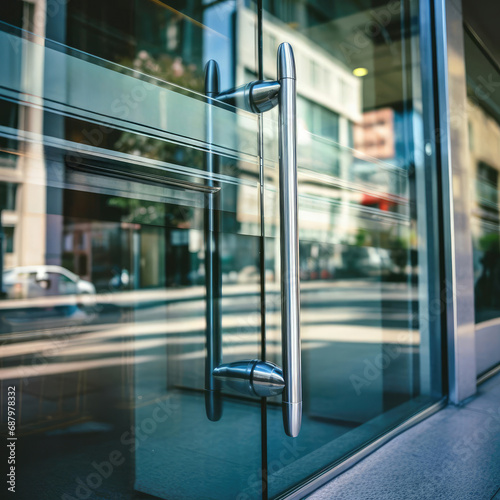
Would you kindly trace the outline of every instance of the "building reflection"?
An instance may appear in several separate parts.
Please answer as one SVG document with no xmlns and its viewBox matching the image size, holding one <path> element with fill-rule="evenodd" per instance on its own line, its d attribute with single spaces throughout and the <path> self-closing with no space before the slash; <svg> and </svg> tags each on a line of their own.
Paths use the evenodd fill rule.
<svg viewBox="0 0 500 500">
<path fill-rule="evenodd" d="M 472 205 L 472 221 L 475 275 L 475 288 L 476 322 L 478 323 L 498 317 L 500 313 L 500 236 L 499 201 L 498 194 L 500 190 L 499 181 L 498 145 L 500 140 L 500 126 L 496 118 L 473 102 L 469 101 L 468 115 L 469 123 L 469 132 L 471 136 L 471 168 L 470 175 L 473 180 L 471 189 Z"/>
<path fill-rule="evenodd" d="M 480 50 L 468 33 L 465 39 L 468 92 L 468 105 L 467 112 L 469 140 L 470 168 L 468 174 L 470 179 L 471 223 L 473 242 L 474 275 L 475 279 L 475 322 L 487 326 L 488 321 L 494 320 L 500 316 L 500 211 L 499 198 L 500 186 L 499 181 L 500 163 L 498 158 L 500 139 L 500 115 L 498 111 L 498 95 L 481 90 L 485 74 L 494 79 L 498 77 L 498 71 Z"/>
<path fill-rule="evenodd" d="M 384 68 L 373 67 L 373 51 L 368 57 L 340 50 L 336 39 L 325 35 L 326 24 L 314 23 L 306 16 L 295 26 L 285 26 L 273 16 L 273 7 L 269 6 L 263 29 L 265 78 L 274 78 L 276 47 L 284 37 L 294 44 L 299 71 L 303 76 L 299 80 L 299 164 L 302 176 L 301 189 L 302 246 L 304 278 L 330 277 L 354 272 L 352 258 L 347 255 L 350 246 L 372 247 L 376 250 L 356 250 L 369 264 L 371 276 L 378 267 L 383 274 L 412 272 L 401 261 L 404 248 L 409 263 L 413 241 L 408 203 L 409 189 L 407 173 L 411 166 L 404 151 L 405 128 L 414 111 L 401 111 L 404 96 L 373 91 L 373 71 L 378 70 L 389 84 L 391 75 L 384 77 Z M 27 141 L 15 143 L 11 141 L 2 158 L 15 169 L 6 168 L 3 177 L 5 185 L 3 221 L 6 244 L 5 268 L 49 263 L 63 266 L 102 289 L 117 275 L 130 274 L 128 286 L 138 288 L 193 283 L 198 279 L 191 269 L 193 254 L 202 253 L 201 242 L 187 241 L 182 225 L 169 235 L 143 234 L 152 244 L 137 242 L 139 228 L 134 220 L 113 225 L 62 219 L 59 213 L 66 203 L 63 196 L 45 187 L 46 169 L 43 144 Z M 117 18 L 113 9 L 81 1 L 60 7 L 56 15 L 49 18 L 47 28 L 57 41 L 190 90 L 200 92 L 203 86 L 203 66 L 208 54 L 223 61 L 222 75 L 224 86 L 238 85 L 254 77 L 257 71 L 254 45 L 243 42 L 254 38 L 256 19 L 253 7 L 225 2 L 210 8 L 198 2 L 180 10 L 156 2 L 125 3 L 122 15 Z M 63 119 L 33 106 L 21 107 L 5 103 L 14 131 L 19 123 L 24 132 L 55 134 L 71 142 L 183 165 L 203 163 L 203 156 L 194 149 L 115 129 L 90 129 L 80 120 L 67 116 Z M 233 197 L 241 205 L 229 208 L 238 211 L 235 222 L 242 228 L 258 232 L 259 220 L 240 208 L 247 198 L 244 186 L 239 186 Z M 142 270 L 132 256 L 135 244 L 144 249 L 164 246 L 158 263 Z M 268 193 L 269 221 L 276 233 L 277 217 L 275 187 L 277 177 L 272 174 Z M 258 180 L 258 169 L 237 162 L 226 166 L 241 179 Z M 182 254 L 183 270 L 165 277 L 164 261 L 173 253 Z M 348 27 L 363 26 L 363 17 L 344 13 L 334 22 L 345 31 Z M 43 86 L 43 60 L 38 60 L 35 74 L 29 66 L 30 91 L 35 83 Z M 49 179 L 66 177 L 63 162 L 50 164 Z M 11 22 L 22 27 L 34 24 L 26 12 L 20 10 Z M 351 74 L 355 66 L 367 66 L 368 75 L 361 78 Z M 229 8 L 237 20 L 233 36 L 227 23 Z M 268 150 L 274 151 L 277 136 L 266 134 Z M 389 48 L 393 53 L 401 50 L 402 41 L 396 37 Z M 320 209 L 312 209 L 309 200 L 315 197 L 325 202 Z M 328 184 L 312 180 L 311 173 L 328 176 Z M 117 261 L 110 263 L 104 255 L 119 255 L 118 246 L 124 249 Z M 127 118 L 131 118 L 138 104 L 131 101 Z M 239 51 L 229 59 L 223 59 L 235 45 Z M 45 217 L 46 207 L 52 203 L 54 211 Z M 374 51 L 384 50 L 367 39 Z M 37 239 L 38 245 L 27 244 L 28 238 Z M 270 263 L 269 276 L 275 273 L 274 263 Z M 27 178 L 40 180 L 38 184 L 25 182 Z M 120 207 L 107 205 L 106 210 L 116 211 Z M 308 244 L 305 240 L 318 240 L 318 244 Z M 86 36 L 91 28 L 97 36 Z M 20 73 L 19 83 L 28 78 Z M 247 267 L 234 262 L 230 267 Z M 363 275 L 363 264 L 356 273 Z M 392 247 L 398 247 L 393 259 Z M 65 29 L 56 29 L 63 22 Z"/>
<path fill-rule="evenodd" d="M 263 117 L 264 180 L 259 171 L 258 119 L 239 110 L 214 107 L 220 122 L 207 149 L 204 120 L 208 103 L 202 95 L 205 62 L 211 57 L 219 61 L 224 89 L 258 78 L 255 5 L 245 2 L 182 2 L 174 4 L 146 0 L 121 2 L 119 16 L 114 2 L 71 0 L 47 16 L 47 24 L 32 30 L 41 1 L 11 12 L 0 30 L 0 55 L 12 71 L 2 80 L 1 109 L 0 204 L 4 237 L 4 284 L 0 328 L 4 341 L 0 378 L 4 383 L 13 380 L 22 388 L 23 413 L 20 430 L 33 434 L 80 425 L 76 433 L 91 433 L 97 423 L 111 426 L 114 433 L 129 428 L 143 406 L 163 397 L 195 402 L 204 389 L 207 311 L 204 222 L 207 210 L 206 154 L 218 155 L 220 166 L 220 272 L 222 276 L 222 339 L 225 362 L 261 358 L 263 298 L 266 303 L 267 358 L 280 363 L 280 276 L 276 114 Z M 417 373 L 421 340 L 416 309 L 417 249 L 426 243 L 417 239 L 415 188 L 412 178 L 417 160 L 409 154 L 415 140 L 407 130 L 420 121 L 415 98 L 401 90 L 400 74 L 413 69 L 397 66 L 396 77 L 390 73 L 405 44 L 418 44 L 418 36 L 402 37 L 397 14 L 384 27 L 393 37 L 388 45 L 368 37 L 363 51 L 342 48 L 340 41 L 372 17 L 372 12 L 336 12 L 337 6 L 325 6 L 324 21 L 301 11 L 305 3 L 291 2 L 297 11 L 286 13 L 269 4 L 263 22 L 263 77 L 275 79 L 276 48 L 285 39 L 294 46 L 298 70 L 298 143 L 304 383 L 308 390 L 307 410 L 312 420 L 349 423 L 337 428 L 339 435 L 410 399 L 421 390 Z M 332 361 L 343 357 L 353 373 L 364 360 L 378 355 L 385 344 L 402 346 L 402 354 L 360 400 Z M 261 229 L 260 182 L 264 184 L 265 227 Z M 266 297 L 261 296 L 261 265 L 266 282 Z M 367 68 L 364 78 L 352 74 L 356 67 Z"/>
</svg>

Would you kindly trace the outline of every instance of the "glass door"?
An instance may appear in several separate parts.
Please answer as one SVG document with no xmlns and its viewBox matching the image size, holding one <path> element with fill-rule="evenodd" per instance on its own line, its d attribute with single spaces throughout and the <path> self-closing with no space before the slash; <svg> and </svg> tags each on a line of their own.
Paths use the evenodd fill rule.
<svg viewBox="0 0 500 500">
<path fill-rule="evenodd" d="M 228 105 L 216 106 L 205 94 L 206 53 L 220 60 L 221 85 L 231 86 L 232 14 L 226 4 L 207 9 L 200 4 L 184 7 L 145 0 L 116 3 L 77 1 L 60 4 L 50 13 L 39 3 L 16 2 L 1 8 L 0 51 L 3 67 L 0 78 L 1 192 L 3 234 L 0 373 L 2 400 L 2 429 L 9 429 L 13 450 L 13 487 L 20 499 L 235 499 L 253 472 L 262 468 L 261 399 L 214 382 L 209 358 L 217 364 L 262 358 L 260 255 L 261 238 L 258 116 Z"/>
<path fill-rule="evenodd" d="M 304 2 L 168 2 L 153 0 L 99 1 L 73 0 L 50 9 L 44 2 L 16 2 L 0 7 L 0 109 L 1 301 L 0 305 L 2 422 L 15 440 L 15 489 L 21 499 L 264 499 L 285 496 L 441 398 L 439 323 L 442 301 L 439 289 L 432 143 L 426 142 L 430 101 L 421 72 L 420 6 L 418 1 Z"/>
<path fill-rule="evenodd" d="M 263 78 L 275 78 L 277 45 L 285 41 L 293 45 L 297 68 L 297 127 L 303 411 L 301 434 L 294 440 L 283 433 L 277 400 L 267 400 L 267 443 L 266 482 L 269 498 L 281 497 L 318 476 L 441 397 L 440 314 L 447 296 L 439 294 L 436 183 L 432 133 L 429 126 L 432 110 L 431 76 L 422 64 L 426 35 L 420 32 L 428 5 L 417 1 L 301 2 L 263 1 L 262 21 Z M 281 365 L 281 353 L 271 348 L 279 341 L 280 301 L 277 285 L 280 273 L 277 147 L 276 115 L 264 116 L 266 272 L 275 278 L 266 284 L 266 339 L 269 359 Z M 249 11 L 242 11 L 239 24 L 242 37 L 254 29 L 255 18 Z M 249 71 L 257 71 L 250 61 L 245 61 Z"/>
</svg>

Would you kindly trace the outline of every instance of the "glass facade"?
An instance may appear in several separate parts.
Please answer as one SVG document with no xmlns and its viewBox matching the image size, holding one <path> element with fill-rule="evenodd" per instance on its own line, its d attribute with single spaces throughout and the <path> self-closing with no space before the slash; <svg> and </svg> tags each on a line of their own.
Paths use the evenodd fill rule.
<svg viewBox="0 0 500 500">
<path fill-rule="evenodd" d="M 498 161 L 500 142 L 500 101 L 495 91 L 500 75 L 500 67 L 473 29 L 469 28 L 465 32 L 465 54 L 467 89 L 467 108 L 470 163 L 469 168 L 471 208 L 471 228 L 473 252 L 477 371 L 480 376 L 496 365 L 500 359 L 500 223 L 499 198 L 500 188 L 499 179 L 500 165 Z"/>
<path fill-rule="evenodd" d="M 282 499 L 446 396 L 444 332 L 447 286 L 444 282 L 436 157 L 430 136 L 437 104 L 428 76 L 433 60 L 426 48 L 433 28 L 424 22 L 425 0 L 268 1 L 128 0 L 13 0 L 0 6 L 0 290 L 0 383 L 2 402 L 16 392 L 15 421 L 19 463 L 18 497 L 29 499 Z M 246 101 L 227 98 L 235 87 L 277 78 L 277 52 L 284 41 L 293 48 L 297 73 L 296 132 L 302 382 L 302 426 L 298 437 L 289 437 L 283 425 L 281 394 L 264 397 L 256 389 L 256 371 L 241 377 L 245 384 L 216 377 L 215 367 L 248 359 L 253 371 L 259 359 L 283 367 L 283 284 L 293 279 L 283 274 L 283 216 L 280 177 L 281 103 L 262 113 Z M 474 257 L 476 277 L 476 318 L 478 325 L 498 319 L 495 287 L 498 238 L 498 171 L 495 161 L 496 104 L 474 101 L 475 68 L 469 67 L 471 167 L 474 173 Z M 473 42 L 467 39 L 467 57 L 478 63 Z M 7 425 L 10 417 L 3 407 L 0 420 Z"/>
</svg>

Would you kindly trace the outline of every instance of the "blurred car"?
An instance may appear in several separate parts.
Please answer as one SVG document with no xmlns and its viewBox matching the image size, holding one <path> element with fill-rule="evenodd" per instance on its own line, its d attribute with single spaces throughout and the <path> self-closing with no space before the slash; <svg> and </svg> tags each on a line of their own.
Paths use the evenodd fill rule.
<svg viewBox="0 0 500 500">
<path fill-rule="evenodd" d="M 31 298 L 52 295 L 66 295 L 73 294 L 77 295 L 88 294 L 96 294 L 95 286 L 90 282 L 82 279 L 78 276 L 67 269 L 60 266 L 52 265 L 40 265 L 38 266 L 23 266 L 10 269 L 3 271 L 3 290 L 5 298 Z"/>
<path fill-rule="evenodd" d="M 369 276 L 373 277 L 386 275 L 394 271 L 394 263 L 392 259 L 389 250 L 383 248 L 363 246 L 349 246 L 342 252 L 343 270 L 347 275 L 362 276 Z"/>
<path fill-rule="evenodd" d="M 93 284 L 85 280 L 80 279 L 77 275 L 60 266 L 51 265 L 23 266 L 3 271 L 3 296 L 5 300 L 0 311 L 0 333 L 12 333 L 72 326 L 79 325 L 89 322 L 93 318 L 92 307 L 96 299 L 96 290 Z"/>
</svg>

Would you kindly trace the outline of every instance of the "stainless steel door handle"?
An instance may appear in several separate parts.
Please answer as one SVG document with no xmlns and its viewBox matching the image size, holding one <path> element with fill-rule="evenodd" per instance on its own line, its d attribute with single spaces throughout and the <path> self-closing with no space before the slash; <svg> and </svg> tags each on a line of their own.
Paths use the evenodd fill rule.
<svg viewBox="0 0 500 500">
<path fill-rule="evenodd" d="M 206 194 L 206 204 L 204 222 L 204 229 L 206 246 L 205 255 L 206 310 L 205 314 L 206 326 L 206 348 L 207 352 L 205 366 L 205 404 L 207 417 L 212 421 L 218 421 L 222 415 L 222 404 L 219 381 L 214 377 L 213 372 L 222 362 L 221 300 L 222 292 L 219 243 L 219 195 L 215 193 Z M 212 107 L 208 105 L 205 125 L 206 131 L 206 141 L 210 148 L 205 155 L 205 170 L 210 176 L 208 181 L 209 187 L 214 187 L 215 183 L 213 174 L 218 174 L 218 157 L 212 153 L 210 147 L 213 141 L 213 118 Z M 210 99 L 218 96 L 220 78 L 218 64 L 212 60 L 207 63 L 205 70 L 205 93 Z"/>
<path fill-rule="evenodd" d="M 217 382 L 225 383 L 245 393 L 265 397 L 282 393 L 283 418 L 285 433 L 293 438 L 299 435 L 302 417 L 301 354 L 300 333 L 300 300 L 298 226 L 297 205 L 296 104 L 296 72 L 292 46 L 283 42 L 278 48 L 277 81 L 254 81 L 243 86 L 214 95 L 213 75 L 219 75 L 216 61 L 209 61 L 206 68 L 206 95 L 219 101 L 240 107 L 254 113 L 262 113 L 279 105 L 279 182 L 280 216 L 281 284 L 282 369 L 270 362 L 257 360 L 245 360 L 229 364 L 221 364 L 220 340 L 220 328 L 215 327 L 221 323 L 213 318 L 219 313 L 213 300 L 208 300 L 207 307 L 215 308 L 206 316 L 212 320 L 207 325 L 206 388 L 211 396 L 207 401 L 207 415 L 212 420 L 220 419 L 221 409 L 214 409 L 214 395 L 217 391 Z M 213 279 L 214 266 L 210 266 L 209 278 Z M 212 220 L 213 214 L 208 213 L 208 221 Z M 208 265 L 214 261 L 206 261 Z M 207 166 L 212 164 L 209 159 Z"/>
<path fill-rule="evenodd" d="M 298 223 L 297 208 L 298 203 L 297 186 L 296 121 L 296 72 L 292 47 L 287 42 L 279 45 L 277 70 L 280 87 L 279 94 L 279 180 L 280 216 L 281 283 L 282 360 L 285 385 L 282 397 L 284 426 L 287 435 L 294 437 L 299 434 L 302 416 L 301 352 L 300 333 L 300 312 Z"/>
</svg>

